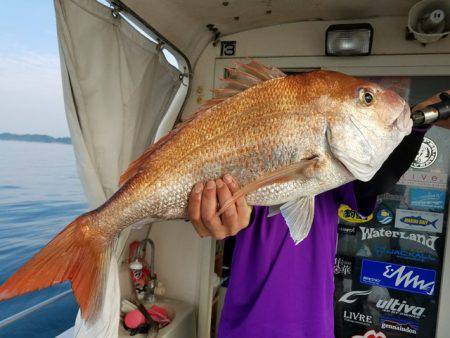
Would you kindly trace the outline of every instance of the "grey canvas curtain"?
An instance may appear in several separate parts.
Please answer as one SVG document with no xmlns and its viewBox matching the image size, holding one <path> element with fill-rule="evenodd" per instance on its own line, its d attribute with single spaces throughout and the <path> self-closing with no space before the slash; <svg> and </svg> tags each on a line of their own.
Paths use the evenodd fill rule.
<svg viewBox="0 0 450 338">
<path fill-rule="evenodd" d="M 152 142 L 159 124 L 180 85 L 179 72 L 168 63 L 156 45 L 144 37 L 120 17 L 113 17 L 110 9 L 93 0 L 55 0 L 57 23 L 66 114 L 77 161 L 78 170 L 89 204 L 93 208 L 101 204 L 117 190 L 120 175 L 135 158 Z M 75 331 L 76 337 L 116 337 L 119 320 L 120 292 L 117 265 L 117 258 L 129 233 L 124 230 L 115 248 L 107 281 L 106 298 L 102 313 L 95 325 L 88 327 L 78 315 Z"/>
</svg>

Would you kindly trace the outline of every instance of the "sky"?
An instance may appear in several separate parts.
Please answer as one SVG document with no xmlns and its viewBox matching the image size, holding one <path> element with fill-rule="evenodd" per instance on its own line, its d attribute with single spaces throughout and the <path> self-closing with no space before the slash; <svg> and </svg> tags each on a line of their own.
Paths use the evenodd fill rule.
<svg viewBox="0 0 450 338">
<path fill-rule="evenodd" d="M 2 16 L 0 20 L 0 132 L 47 134 L 60 137 L 69 135 L 64 109 L 56 29 L 55 13 L 52 0 L 1 0 L 2 8 Z"/>
<path fill-rule="evenodd" d="M 2 14 L 0 21 L 0 132 L 9 132 L 21 134 L 32 133 L 49 135 L 59 137 L 69 135 L 64 109 L 56 28 L 56 23 L 53 0 L 1 0 Z M 169 62 L 178 68 L 177 60 L 167 50 L 163 50 Z M 148 37 L 145 33 L 138 29 L 142 33 Z M 104 0 L 99 1 L 105 4 Z"/>
</svg>

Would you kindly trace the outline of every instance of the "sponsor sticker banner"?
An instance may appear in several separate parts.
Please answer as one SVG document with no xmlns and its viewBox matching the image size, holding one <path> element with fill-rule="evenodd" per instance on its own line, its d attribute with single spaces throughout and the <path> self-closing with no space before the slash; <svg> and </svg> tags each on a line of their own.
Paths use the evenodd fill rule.
<svg viewBox="0 0 450 338">
<path fill-rule="evenodd" d="M 392 298 L 388 300 L 383 299 L 379 299 L 376 304 L 376 307 L 383 312 L 385 312 L 394 315 L 399 315 L 416 319 L 420 319 L 423 315 L 425 311 L 424 307 L 408 304 L 405 300 L 401 300 Z"/>
<path fill-rule="evenodd" d="M 389 192 L 384 194 L 378 195 L 378 196 L 381 200 L 385 200 L 396 201 L 400 202 L 404 200 L 404 195 L 402 194 L 396 194 Z"/>
<path fill-rule="evenodd" d="M 411 165 L 411 167 L 417 169 L 421 169 L 426 168 L 432 165 L 436 160 L 438 153 L 438 149 L 434 141 L 426 137 L 424 138 L 418 153 L 415 158 L 415 159 Z"/>
<path fill-rule="evenodd" d="M 344 310 L 343 313 L 343 317 L 344 321 L 352 323 L 359 324 L 367 326 L 369 326 L 373 324 L 373 316 L 362 313 L 348 310 Z"/>
<path fill-rule="evenodd" d="M 341 234 L 346 235 L 355 235 L 356 233 L 356 227 L 351 225 L 339 224 L 338 228 L 338 232 Z"/>
<path fill-rule="evenodd" d="M 433 295 L 434 293 L 436 278 L 436 271 L 434 270 L 414 267 L 403 265 L 395 264 L 388 262 L 382 262 L 363 259 L 360 277 L 360 282 L 364 284 L 379 286 L 398 290 L 427 295 Z"/>
<path fill-rule="evenodd" d="M 396 248 L 389 247 L 385 245 L 377 245 L 374 250 L 375 256 L 383 258 L 393 256 L 400 259 L 404 259 L 416 261 L 423 263 L 436 263 L 438 259 L 437 260 L 437 256 L 427 253 L 419 251 L 406 249 Z"/>
<path fill-rule="evenodd" d="M 445 207 L 446 192 L 444 190 L 428 189 L 424 189 L 412 187 L 409 193 L 409 203 L 410 207 L 420 209 L 430 209 L 438 211 L 443 211 Z"/>
<path fill-rule="evenodd" d="M 418 243 L 436 252 L 436 240 L 440 237 L 427 234 L 423 234 L 406 231 L 396 231 L 382 228 L 364 227 L 360 226 L 359 228 L 361 232 L 361 240 L 363 241 L 375 239 L 392 238 L 397 238 Z"/>
<path fill-rule="evenodd" d="M 443 173 L 439 173 L 423 171 L 413 170 L 409 170 L 405 172 L 398 182 L 398 184 L 410 186 L 426 187 L 438 189 L 447 189 L 447 174 Z"/>
<path fill-rule="evenodd" d="M 382 316 L 381 319 L 381 328 L 384 329 L 405 333 L 412 335 L 416 335 L 419 329 L 419 325 L 418 322 L 410 320 L 398 318 L 399 317 Z"/>
<path fill-rule="evenodd" d="M 386 335 L 382 332 L 380 331 L 378 332 L 374 330 L 370 330 L 365 333 L 366 334 L 360 335 L 352 336 L 352 338 L 386 338 Z"/>
<path fill-rule="evenodd" d="M 354 258 L 340 255 L 336 255 L 335 259 L 334 270 L 334 274 L 335 276 L 344 277 L 348 277 L 352 275 L 353 269 Z"/>
<path fill-rule="evenodd" d="M 377 196 L 377 205 L 369 217 L 360 214 L 346 206 L 340 208 L 339 217 L 338 244 L 336 250 L 337 257 L 345 255 L 347 262 L 353 258 L 353 270 L 350 276 L 343 278 L 335 277 L 334 308 L 334 333 L 337 338 L 423 338 L 436 337 L 437 319 L 440 310 L 439 301 L 442 269 L 444 260 L 450 202 L 450 178 L 449 165 L 450 157 L 448 132 L 441 128 L 431 128 L 424 139 L 413 163 L 409 162 L 404 165 L 410 166 L 397 183 L 384 193 Z M 346 268 L 345 263 L 336 261 L 335 268 Z"/>
<path fill-rule="evenodd" d="M 398 209 L 396 210 L 395 225 L 396 228 L 421 231 L 441 233 L 443 226 L 443 214 L 439 213 L 420 211 L 412 210 Z"/>
<path fill-rule="evenodd" d="M 386 336 L 383 332 L 379 331 L 378 332 L 374 330 L 370 330 L 365 333 L 366 334 L 360 335 L 353 335 L 352 338 L 386 338 Z"/>
<path fill-rule="evenodd" d="M 381 296 L 382 298 L 378 299 L 376 304 L 376 308 L 382 312 L 391 315 L 413 318 L 414 319 L 421 319 L 425 312 L 425 307 L 414 305 L 404 300 L 393 298 L 385 298 Z M 367 297 L 374 291 L 372 290 L 356 290 L 347 292 L 340 297 L 338 301 L 347 304 L 353 304 L 360 300 L 367 301 Z"/>
<path fill-rule="evenodd" d="M 393 220 L 394 219 L 394 215 L 392 211 L 391 211 L 387 208 L 380 208 L 376 213 L 376 217 L 377 221 L 381 224 L 386 225 L 390 224 Z"/>
<path fill-rule="evenodd" d="M 356 302 L 359 298 L 363 296 L 367 296 L 372 293 L 372 290 L 357 290 L 353 291 L 350 291 L 341 296 L 339 300 L 337 301 L 342 302 L 348 304 L 352 304 Z"/>
<path fill-rule="evenodd" d="M 362 216 L 357 212 L 350 208 L 348 205 L 343 204 L 339 207 L 338 211 L 338 215 L 340 219 L 346 222 L 351 223 L 365 223 L 371 221 L 373 217 L 373 214 L 370 214 L 370 215 L 366 217 Z"/>
</svg>

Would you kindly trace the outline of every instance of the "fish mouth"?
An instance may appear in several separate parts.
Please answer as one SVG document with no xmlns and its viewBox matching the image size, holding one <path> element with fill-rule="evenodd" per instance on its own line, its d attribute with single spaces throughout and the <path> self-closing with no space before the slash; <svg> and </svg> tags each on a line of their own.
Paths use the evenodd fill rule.
<svg viewBox="0 0 450 338">
<path fill-rule="evenodd" d="M 397 119 L 395 120 L 394 125 L 398 130 L 405 133 L 409 133 L 411 130 L 413 123 L 413 122 L 411 118 L 410 106 L 405 103 L 402 111 Z"/>
</svg>

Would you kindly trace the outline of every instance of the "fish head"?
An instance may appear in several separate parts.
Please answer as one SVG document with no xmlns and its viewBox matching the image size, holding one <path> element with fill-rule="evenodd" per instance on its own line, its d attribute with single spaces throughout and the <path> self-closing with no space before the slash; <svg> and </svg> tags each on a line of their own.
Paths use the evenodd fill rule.
<svg viewBox="0 0 450 338">
<path fill-rule="evenodd" d="M 327 91 L 331 92 L 326 100 L 327 104 L 327 137 L 331 152 L 357 180 L 366 181 L 371 179 L 391 153 L 396 148 L 403 138 L 411 132 L 412 124 L 409 106 L 405 100 L 392 90 L 385 89 L 378 85 L 364 80 L 333 72 L 327 72 L 331 81 L 328 85 Z"/>
</svg>

